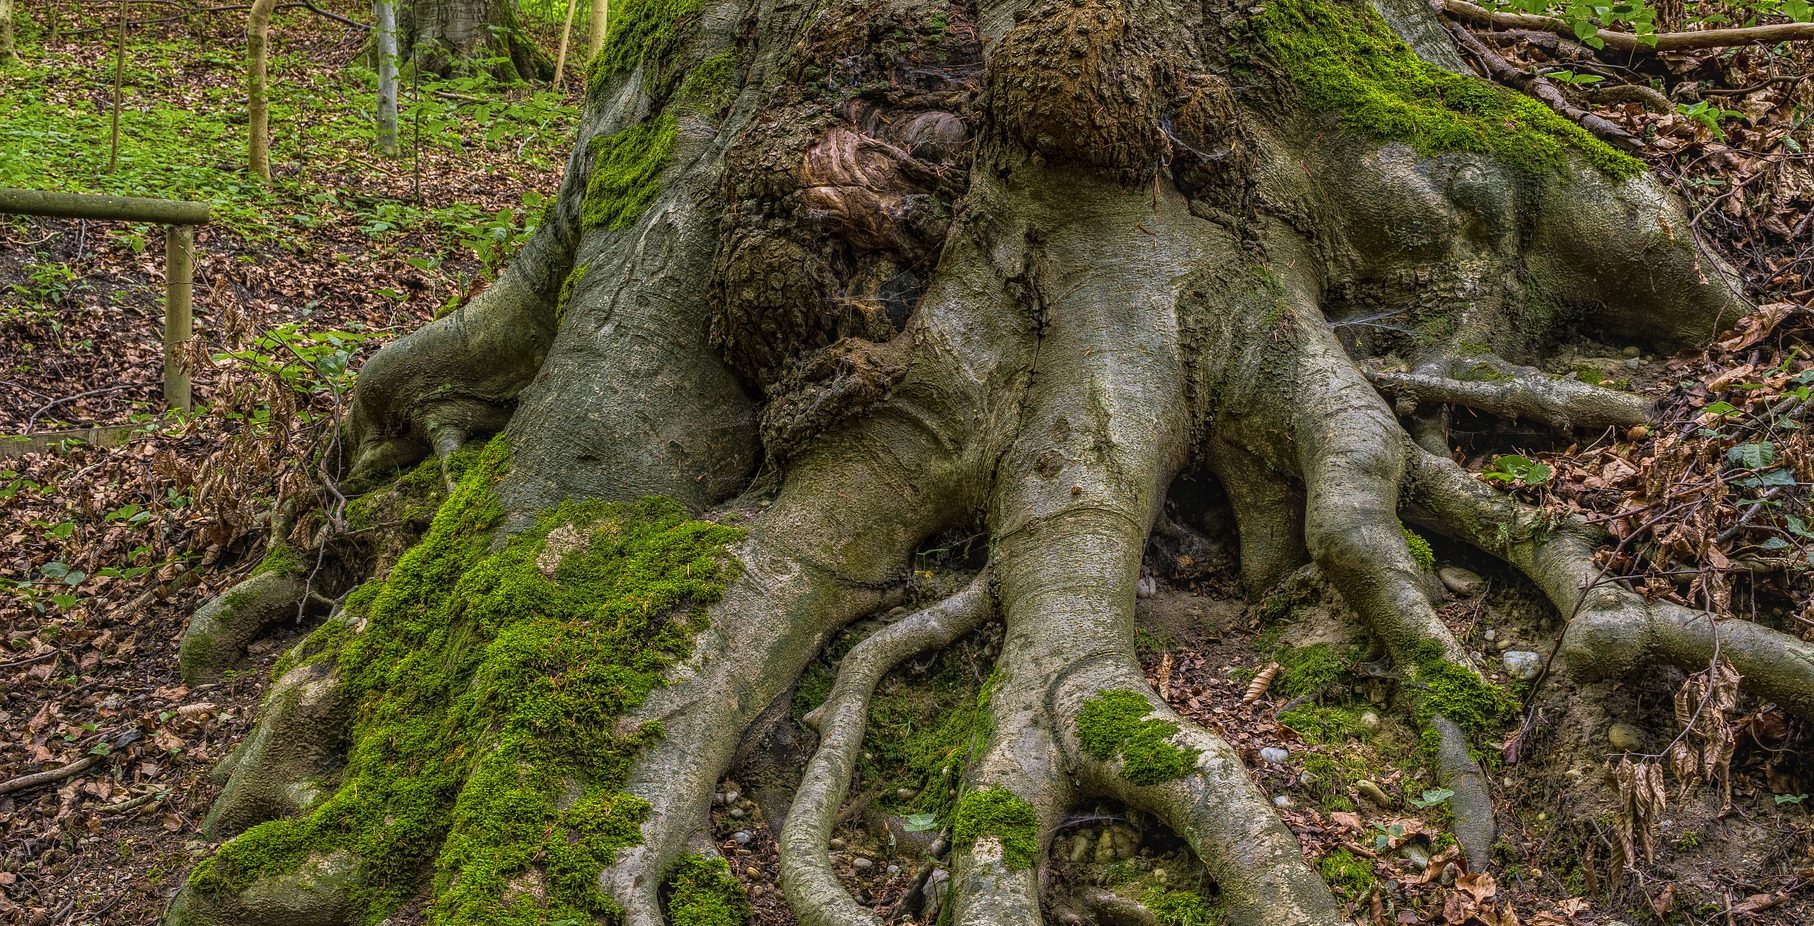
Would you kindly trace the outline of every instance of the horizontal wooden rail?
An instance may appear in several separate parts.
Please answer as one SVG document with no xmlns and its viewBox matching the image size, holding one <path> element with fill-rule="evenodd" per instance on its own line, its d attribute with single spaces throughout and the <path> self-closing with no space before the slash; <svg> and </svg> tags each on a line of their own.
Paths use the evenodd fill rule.
<svg viewBox="0 0 1814 926">
<path fill-rule="evenodd" d="M 210 221 L 210 207 L 208 203 L 123 196 L 78 194 L 16 189 L 0 189 L 0 213 L 97 220 L 133 221 L 182 226 L 204 225 Z"/>
<path fill-rule="evenodd" d="M 210 207 L 208 203 L 119 196 L 79 194 L 0 188 L 0 213 L 79 219 L 149 222 L 166 226 L 166 290 L 163 339 L 164 353 L 163 391 L 167 406 L 188 411 L 192 405 L 187 349 L 192 335 L 192 310 L 194 227 L 210 221 Z"/>
</svg>

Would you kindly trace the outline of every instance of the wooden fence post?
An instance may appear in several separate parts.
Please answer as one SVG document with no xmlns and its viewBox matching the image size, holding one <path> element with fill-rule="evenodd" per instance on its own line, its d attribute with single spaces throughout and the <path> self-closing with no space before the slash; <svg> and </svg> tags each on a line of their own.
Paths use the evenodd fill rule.
<svg viewBox="0 0 1814 926">
<path fill-rule="evenodd" d="M 166 290 L 164 332 L 164 362 L 163 393 L 167 406 L 189 412 L 192 407 L 189 347 L 192 334 L 192 310 L 194 227 L 190 225 L 166 226 Z"/>
</svg>

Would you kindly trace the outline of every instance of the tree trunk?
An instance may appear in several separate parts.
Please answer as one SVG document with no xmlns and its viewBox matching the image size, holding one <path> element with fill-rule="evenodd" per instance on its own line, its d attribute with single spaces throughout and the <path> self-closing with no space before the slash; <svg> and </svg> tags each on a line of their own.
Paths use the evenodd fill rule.
<svg viewBox="0 0 1814 926">
<path fill-rule="evenodd" d="M 745 903 L 706 826 L 722 778 L 758 752 L 776 769 L 761 810 L 779 831 L 779 887 L 802 924 L 878 924 L 827 856 L 878 679 L 896 663 L 999 624 L 988 682 L 941 781 L 960 792 L 934 810 L 952 923 L 1028 926 L 1076 899 L 1059 898 L 1045 851 L 1073 808 L 1114 800 L 1178 836 L 1229 922 L 1243 926 L 1341 923 L 1337 903 L 1228 743 L 1168 708 L 1135 661 L 1133 622 L 1148 538 L 1181 476 L 1218 483 L 1232 509 L 1244 582 L 1257 595 L 1311 567 L 1397 666 L 1401 709 L 1424 730 L 1468 859 L 1484 867 L 1494 831 L 1486 780 L 1469 752 L 1499 732 L 1509 705 L 1436 614 L 1406 526 L 1472 545 L 1522 571 L 1569 615 L 1563 661 L 1579 674 L 1705 663 L 1714 643 L 1700 615 L 1591 580 L 1598 534 L 1491 490 L 1410 438 L 1398 416 L 1447 402 L 1570 428 L 1636 424 L 1649 412 L 1636 398 L 1540 374 L 1528 364 L 1580 325 L 1669 349 L 1719 330 L 1746 307 L 1692 243 L 1682 208 L 1633 162 L 1537 103 L 1437 66 L 1459 61 L 1422 3 L 1288 0 L 1249 4 L 1043 0 L 929 6 L 905 0 L 838 0 L 806 9 L 788 0 L 641 0 L 618 7 L 558 203 L 508 272 L 472 303 L 383 350 L 361 371 L 348 425 L 353 526 L 411 523 L 394 511 L 440 511 L 401 560 L 357 529 L 326 552 L 366 583 L 281 665 L 258 728 L 235 753 L 209 826 L 230 840 L 189 878 L 170 923 L 373 922 L 420 898 L 434 923 L 471 923 L 500 908 L 551 921 L 731 923 Z M 1756 692 L 1814 714 L 1814 649 L 1774 630 L 1728 621 L 1720 644 Z M 846 629 L 864 638 L 842 658 L 825 702 L 802 719 L 820 735 L 810 760 L 763 752 L 804 671 Z M 931 554 L 949 536 L 980 536 L 976 561 Z"/>
<path fill-rule="evenodd" d="M 248 19 L 247 62 L 248 136 L 248 161 L 250 170 L 260 180 L 267 183 L 271 180 L 269 152 L 269 108 L 268 87 L 269 27 L 276 0 L 253 0 Z"/>
<path fill-rule="evenodd" d="M 398 152 L 398 68 L 399 52 L 396 15 L 396 0 L 375 0 L 374 7 L 375 52 L 377 61 L 378 95 L 377 131 L 379 151 L 388 156 L 396 156 Z"/>
<path fill-rule="evenodd" d="M 518 20 L 516 0 L 405 0 L 401 9 L 402 42 L 411 65 L 442 77 L 481 68 L 504 80 L 547 80 L 552 72 L 552 61 L 522 30 Z"/>
<path fill-rule="evenodd" d="M 602 50 L 607 37 L 609 18 L 609 0 L 592 0 L 591 4 L 589 37 L 587 59 L 591 60 Z"/>
<path fill-rule="evenodd" d="M 12 64 L 18 62 L 19 58 L 15 45 L 13 18 L 13 0 L 0 0 L 0 65 Z"/>
</svg>

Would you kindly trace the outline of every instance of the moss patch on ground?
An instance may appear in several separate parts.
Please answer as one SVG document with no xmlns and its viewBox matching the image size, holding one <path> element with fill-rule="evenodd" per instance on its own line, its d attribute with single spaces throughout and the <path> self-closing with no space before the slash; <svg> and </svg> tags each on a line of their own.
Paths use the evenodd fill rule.
<svg viewBox="0 0 1814 926">
<path fill-rule="evenodd" d="M 751 909 L 741 883 L 731 873 L 725 859 L 691 854 L 682 857 L 670 870 L 668 876 L 668 913 L 672 926 L 738 926 L 749 921 Z"/>
<path fill-rule="evenodd" d="M 1347 900 L 1360 900 L 1372 892 L 1377 882 L 1371 862 L 1344 848 L 1334 851 L 1317 861 L 1318 871 L 1337 894 Z"/>
<path fill-rule="evenodd" d="M 1179 747 L 1169 740 L 1179 732 L 1177 723 L 1147 718 L 1154 708 L 1145 697 L 1131 690 L 1110 690 L 1087 701 L 1078 717 L 1078 739 L 1085 751 L 1101 761 L 1122 760 L 1122 775 L 1133 784 L 1147 786 L 1182 777 L 1194 767 L 1198 755 L 1196 750 Z"/>
<path fill-rule="evenodd" d="M 659 176 L 667 165 L 677 133 L 677 121 L 672 114 L 662 114 L 608 136 L 595 136 L 588 145 L 593 161 L 581 210 L 582 225 L 618 230 L 628 227 L 659 194 Z"/>
<path fill-rule="evenodd" d="M 1355 0 L 1271 0 L 1248 23 L 1255 41 L 1312 108 L 1339 114 L 1344 127 L 1364 136 L 1406 143 L 1425 156 L 1451 152 L 1487 154 L 1505 163 L 1538 173 L 1564 170 L 1577 158 L 1610 177 L 1625 178 L 1644 173 L 1644 163 L 1617 151 L 1540 102 L 1477 78 L 1451 73 L 1419 59 L 1369 4 Z"/>
<path fill-rule="evenodd" d="M 423 540 L 401 558 L 387 580 L 366 584 L 349 598 L 346 611 L 364 622 L 329 621 L 308 644 L 333 661 L 354 710 L 348 765 L 332 796 L 306 817 L 268 822 L 245 832 L 193 871 L 189 888 L 201 894 L 240 891 L 262 877 L 290 872 L 310 854 L 346 850 L 360 861 L 351 897 L 367 922 L 376 922 L 428 887 L 436 898 L 427 913 L 430 924 L 582 922 L 615 912 L 597 886 L 597 876 L 621 848 L 637 843 L 648 805 L 622 790 L 632 759 L 660 731 L 649 725 L 625 735 L 614 722 L 660 684 L 665 668 L 688 654 L 706 611 L 738 569 L 724 550 L 742 531 L 689 517 L 673 500 L 568 503 L 544 514 L 533 528 L 494 547 L 494 532 L 505 512 L 492 490 L 508 464 L 501 437 L 482 450 L 442 506 Z M 512 889 L 526 879 L 540 881 L 539 891 Z"/>
<path fill-rule="evenodd" d="M 1005 788 L 992 787 L 966 793 L 958 803 L 953 822 L 953 838 L 956 845 L 968 848 L 981 838 L 995 838 L 1001 843 L 1004 865 L 1011 870 L 1023 870 L 1031 867 L 1039 854 L 1038 824 L 1036 812 L 1028 802 Z"/>
<path fill-rule="evenodd" d="M 1280 696 L 1289 698 L 1318 696 L 1344 680 L 1360 657 L 1359 647 L 1318 643 L 1300 647 L 1285 646 L 1273 651 L 1271 659 L 1279 663 L 1281 669 L 1272 686 L 1273 691 Z"/>
<path fill-rule="evenodd" d="M 1167 890 L 1155 887 L 1144 892 L 1139 899 L 1161 926 L 1220 926 L 1226 919 L 1219 910 L 1198 892 Z"/>
<path fill-rule="evenodd" d="M 1474 671 L 1446 660 L 1438 646 L 1431 644 L 1419 649 L 1408 681 L 1417 690 L 1418 718 L 1421 722 L 1438 713 L 1458 725 L 1471 739 L 1478 741 L 1500 730 L 1516 716 L 1518 701 L 1509 691 L 1482 680 Z"/>
</svg>

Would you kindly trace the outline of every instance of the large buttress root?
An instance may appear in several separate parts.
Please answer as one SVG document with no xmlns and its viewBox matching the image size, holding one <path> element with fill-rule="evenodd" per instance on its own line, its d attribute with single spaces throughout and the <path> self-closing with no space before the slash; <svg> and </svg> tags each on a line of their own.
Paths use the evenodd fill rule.
<svg viewBox="0 0 1814 926">
<path fill-rule="evenodd" d="M 807 715 L 804 722 L 818 730 L 822 742 L 804 770 L 780 838 L 780 878 L 783 890 L 804 926 L 872 926 L 879 921 L 871 910 L 857 903 L 840 885 L 830 862 L 828 843 L 861 749 L 869 700 L 882 676 L 905 659 L 946 646 L 982 624 L 993 608 L 989 573 L 985 571 L 954 595 L 899 620 L 863 640 L 842 659 L 833 688 L 822 705 Z"/>
<path fill-rule="evenodd" d="M 1543 373 L 1538 370 L 1486 358 L 1464 358 L 1411 372 L 1380 372 L 1372 375 L 1372 381 L 1380 390 L 1401 401 L 1458 405 L 1506 418 L 1536 421 L 1562 431 L 1578 428 L 1588 430 L 1637 425 L 1650 421 L 1651 403 L 1641 397 Z"/>
<path fill-rule="evenodd" d="M 1454 536 L 1510 563 L 1540 587 L 1566 621 L 1560 651 L 1565 667 L 1591 675 L 1622 675 L 1636 670 L 1655 658 L 1688 671 L 1704 669 L 1717 653 L 1739 671 L 1746 689 L 1773 700 L 1803 716 L 1814 716 L 1814 644 L 1746 620 L 1720 620 L 1709 614 L 1667 602 L 1647 600 L 1617 582 L 1604 580 L 1592 559 L 1599 533 L 1569 517 L 1546 514 L 1482 484 L 1447 458 L 1421 453 L 1413 455 L 1406 489 L 1428 529 Z"/>
</svg>

